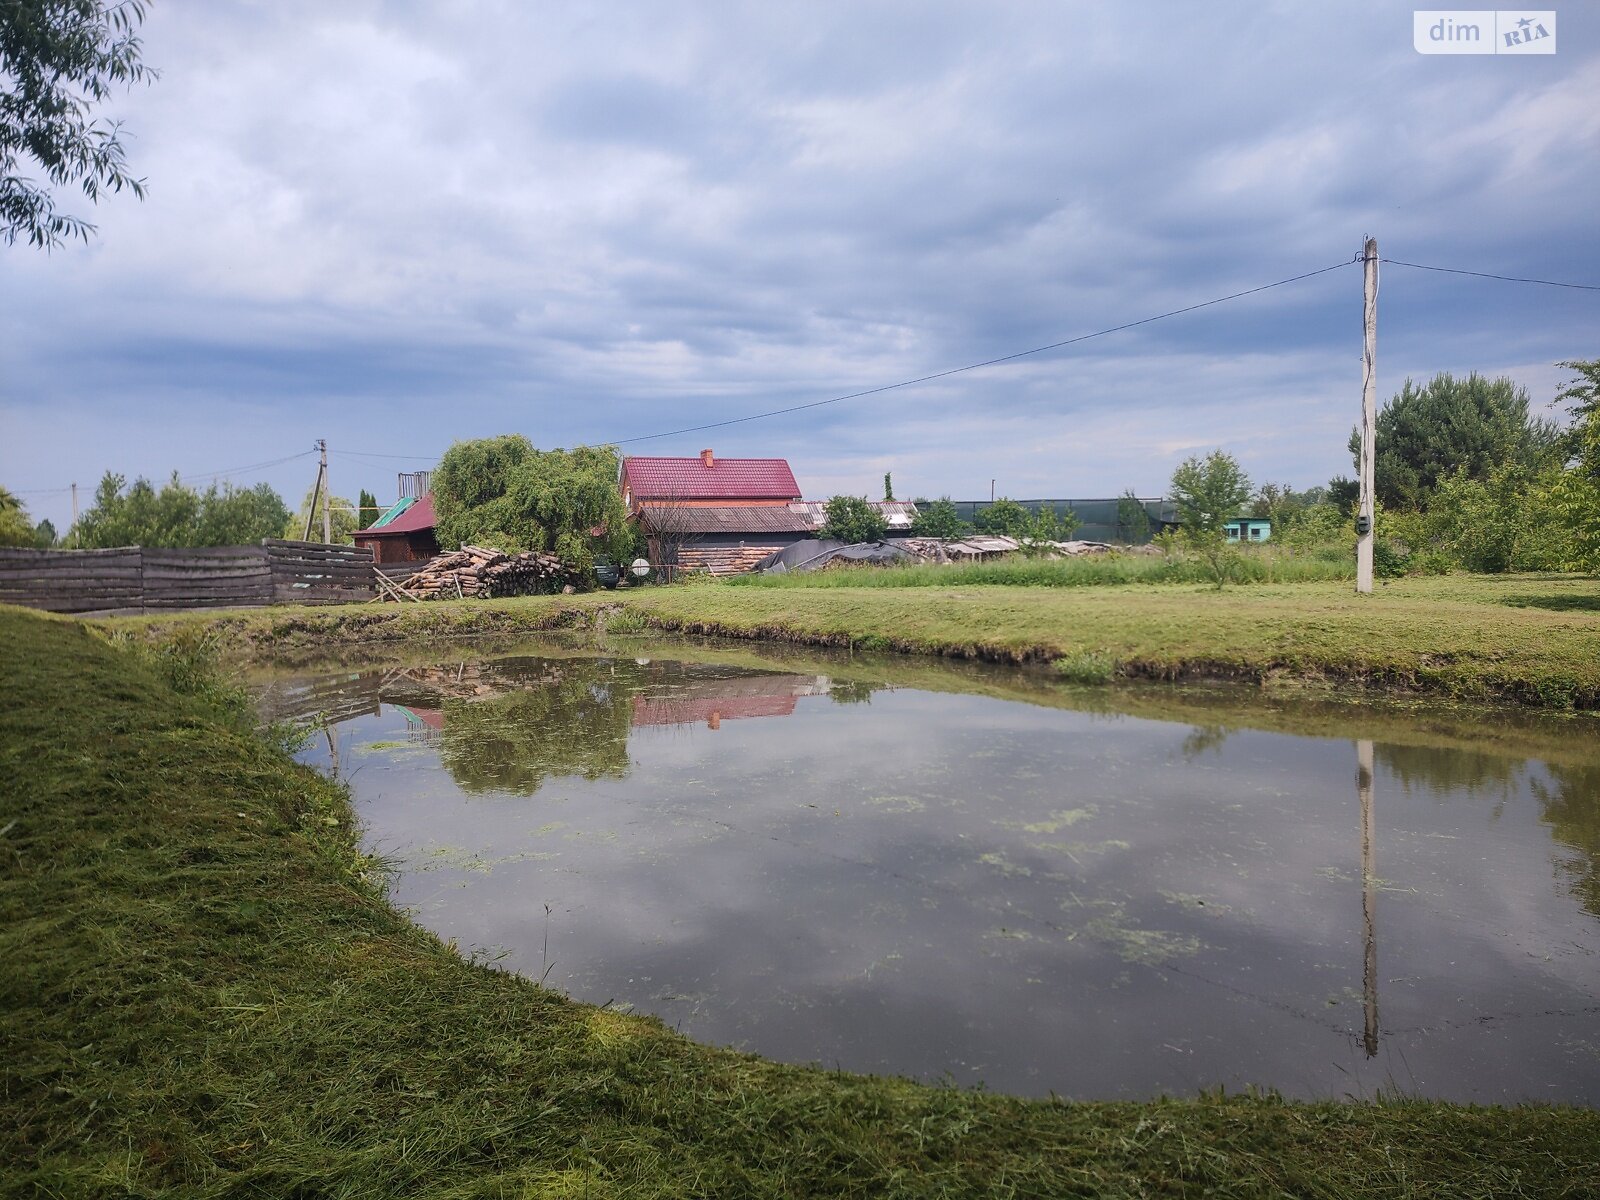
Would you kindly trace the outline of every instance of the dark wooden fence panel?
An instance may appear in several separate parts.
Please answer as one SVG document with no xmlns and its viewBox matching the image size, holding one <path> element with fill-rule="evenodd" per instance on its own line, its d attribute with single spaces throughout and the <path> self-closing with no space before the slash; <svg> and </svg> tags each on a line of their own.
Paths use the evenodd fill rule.
<svg viewBox="0 0 1600 1200">
<path fill-rule="evenodd" d="M 142 549 L 135 547 L 67 552 L 0 547 L 0 602 L 59 612 L 85 612 L 142 608 Z"/>
<path fill-rule="evenodd" d="M 272 572 L 265 547 L 238 546 L 185 549 L 145 549 L 143 553 L 143 602 L 146 608 L 163 609 L 267 605 L 273 601 Z"/>
<path fill-rule="evenodd" d="M 0 602 L 68 613 L 163 610 L 264 605 L 275 603 L 341 603 L 370 601 L 376 597 L 373 556 L 369 549 L 272 539 L 261 545 L 180 549 L 41 550 L 0 548 Z"/>
<path fill-rule="evenodd" d="M 364 548 L 272 539 L 263 543 L 271 569 L 273 600 L 279 603 L 342 603 L 372 600 L 375 596 L 373 551 Z"/>
</svg>

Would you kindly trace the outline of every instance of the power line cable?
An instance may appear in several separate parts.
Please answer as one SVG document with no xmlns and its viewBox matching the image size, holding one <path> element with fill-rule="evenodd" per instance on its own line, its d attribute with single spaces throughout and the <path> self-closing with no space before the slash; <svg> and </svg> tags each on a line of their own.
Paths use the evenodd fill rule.
<svg viewBox="0 0 1600 1200">
<path fill-rule="evenodd" d="M 230 476 L 273 467 L 315 454 L 316 450 L 308 450 L 273 460 L 211 471 L 202 471 L 179 476 L 179 482 L 187 482 L 199 479 L 214 478 L 225 478 Z M 69 487 L 18 489 L 13 494 L 22 495 L 64 494 L 73 490 Z"/>
<path fill-rule="evenodd" d="M 1427 271 L 1471 276 L 1481 278 L 1581 290 L 1600 291 L 1600 285 L 1554 281 L 1523 277 L 1514 277 L 1491 273 L 1413 263 L 1389 258 L 1380 258 L 1383 263 Z"/>
<path fill-rule="evenodd" d="M 821 407 L 913 386 L 997 365 L 1135 328 L 1155 322 L 1231 301 L 1334 271 L 1360 261 L 1359 254 L 1355 259 L 1342 261 L 1329 266 L 1122 324 L 978 362 L 968 364 L 913 378 L 806 403 L 676 430 L 613 440 L 608 444 L 621 445 L 713 429 Z M 334 452 L 372 458 L 399 459 L 411 461 L 437 461 L 439 456 L 399 455 L 343 450 Z"/>
<path fill-rule="evenodd" d="M 441 456 L 435 455 L 431 456 L 391 454 L 372 452 L 362 452 L 339 449 L 329 451 L 335 455 L 349 457 L 402 460 L 409 461 L 436 461 Z"/>
<path fill-rule="evenodd" d="M 1123 331 L 1251 295 L 1340 269 L 1360 261 L 1359 256 L 1354 260 L 1346 260 L 1323 268 L 1122 324 L 1040 346 L 898 382 L 883 385 L 825 399 L 730 419 L 664 432 L 621 439 L 613 443 L 619 445 L 709 430 L 830 405 L 845 401 L 905 388 L 1008 362 Z"/>
<path fill-rule="evenodd" d="M 212 471 L 196 472 L 178 477 L 181 482 L 207 478 L 220 478 L 273 467 L 315 454 L 317 450 L 311 449 L 270 461 Z"/>
</svg>

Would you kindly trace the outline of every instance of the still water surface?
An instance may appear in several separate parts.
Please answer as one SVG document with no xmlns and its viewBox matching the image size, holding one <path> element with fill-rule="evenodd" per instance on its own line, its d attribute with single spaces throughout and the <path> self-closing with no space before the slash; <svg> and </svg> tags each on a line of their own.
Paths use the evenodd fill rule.
<svg viewBox="0 0 1600 1200">
<path fill-rule="evenodd" d="M 1040 674 L 614 640 L 605 649 L 559 644 L 442 652 L 453 656 L 282 670 L 259 682 L 269 716 L 328 720 L 303 757 L 349 781 L 368 844 L 397 862 L 393 898 L 429 929 L 581 999 L 652 1013 L 696 1038 L 791 1061 L 1077 1098 L 1142 1097 L 1257 1085 L 1304 1098 L 1403 1092 L 1462 1100 L 1600 1102 L 1600 743 L 1594 723 L 1465 719 L 1406 710 L 1279 704 L 1168 690 L 1070 691 Z"/>
</svg>

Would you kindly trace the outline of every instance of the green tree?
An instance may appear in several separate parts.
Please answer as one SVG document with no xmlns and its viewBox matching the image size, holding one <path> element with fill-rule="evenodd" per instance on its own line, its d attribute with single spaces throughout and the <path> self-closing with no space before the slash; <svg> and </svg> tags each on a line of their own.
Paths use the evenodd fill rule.
<svg viewBox="0 0 1600 1200">
<path fill-rule="evenodd" d="M 1117 534 L 1120 539 L 1129 544 L 1143 543 L 1150 537 L 1151 521 L 1148 511 L 1131 487 L 1119 497 L 1117 503 Z"/>
<path fill-rule="evenodd" d="M 960 518 L 958 511 L 951 499 L 947 496 L 934 501 L 922 500 L 914 501 L 918 513 L 911 529 L 912 536 L 939 538 L 958 538 L 971 531 L 969 525 Z"/>
<path fill-rule="evenodd" d="M 1600 359 L 1590 360 L 1572 360 L 1557 362 L 1557 366 L 1577 372 L 1577 378 L 1565 381 L 1558 387 L 1556 401 L 1574 404 L 1573 414 L 1579 422 L 1600 415 Z"/>
<path fill-rule="evenodd" d="M 1340 475 L 1331 478 L 1326 488 L 1327 502 L 1339 510 L 1344 516 L 1353 517 L 1359 504 L 1360 492 L 1360 485 L 1358 480 Z"/>
<path fill-rule="evenodd" d="M 1252 516 L 1270 521 L 1274 538 L 1287 531 L 1302 512 L 1315 502 L 1303 493 L 1296 493 L 1290 485 L 1269 483 L 1260 485 L 1250 507 Z"/>
<path fill-rule="evenodd" d="M 985 533 L 1021 539 L 1027 536 L 1033 516 L 1023 505 L 1007 497 L 1002 497 L 977 510 L 974 517 L 974 522 L 978 530 Z"/>
<path fill-rule="evenodd" d="M 55 548 L 60 541 L 54 524 L 47 518 L 41 520 L 34 528 L 34 544 L 36 548 L 43 549 Z"/>
<path fill-rule="evenodd" d="M 113 91 L 157 75 L 140 61 L 141 42 L 134 32 L 147 12 L 144 0 L 126 0 L 108 5 L 100 0 L 3 0 L 0 4 L 0 170 L 0 236 L 10 245 L 20 237 L 46 250 L 77 236 L 86 240 L 95 227 L 84 220 L 58 211 L 51 187 L 77 186 L 92 203 L 104 192 L 127 190 L 142 198 L 146 183 L 128 173 L 119 123 L 89 119 L 92 108 L 108 99 Z M 45 185 L 26 177 L 30 166 L 43 172 Z"/>
<path fill-rule="evenodd" d="M 1572 425 L 1565 436 L 1562 451 L 1565 469 L 1540 481 L 1539 500 L 1557 514 L 1568 535 L 1561 568 L 1571 570 L 1600 570 L 1600 359 L 1564 361 L 1556 365 L 1575 371 L 1578 377 L 1563 382 L 1558 388 L 1557 401 L 1571 404 Z"/>
<path fill-rule="evenodd" d="M 359 493 L 357 519 L 357 529 L 366 529 L 373 523 L 380 514 L 378 503 L 375 496 L 363 488 Z"/>
<path fill-rule="evenodd" d="M 1505 376 L 1491 381 L 1475 373 L 1462 380 L 1443 372 L 1421 388 L 1408 378 L 1400 391 L 1378 413 L 1376 434 L 1375 487 L 1377 499 L 1389 508 L 1425 508 L 1429 494 L 1447 477 L 1464 471 L 1468 478 L 1483 481 L 1500 464 L 1515 463 L 1533 473 L 1561 451 L 1565 435 L 1557 423 L 1529 416 L 1529 394 Z M 1359 465 L 1359 429 L 1351 434 L 1350 448 Z"/>
<path fill-rule="evenodd" d="M 1565 459 L 1570 460 L 1596 484 L 1600 486 L 1600 359 L 1563 361 L 1556 365 L 1578 372 L 1578 377 L 1560 384 L 1556 401 L 1572 403 L 1572 425 L 1564 440 L 1563 449 Z"/>
<path fill-rule="evenodd" d="M 850 543 L 871 542 L 883 539 L 888 533 L 887 523 L 881 512 L 872 506 L 862 497 L 836 495 L 828 500 L 825 507 L 825 523 L 819 531 L 820 536 Z"/>
<path fill-rule="evenodd" d="M 1204 460 L 1194 457 L 1185 460 L 1174 472 L 1170 486 L 1171 496 L 1177 510 L 1184 540 L 1209 566 L 1219 589 L 1224 586 L 1239 560 L 1237 552 L 1227 543 L 1225 526 L 1228 521 L 1237 517 L 1252 491 L 1249 479 L 1233 457 L 1218 449 L 1210 453 Z"/>
<path fill-rule="evenodd" d="M 1170 489 L 1182 529 L 1191 535 L 1224 534 L 1225 523 L 1239 516 L 1252 491 L 1250 481 L 1234 458 L 1219 449 L 1212 452 L 1203 460 L 1193 456 L 1181 463 L 1172 476 Z"/>
<path fill-rule="evenodd" d="M 282 498 L 265 482 L 246 489 L 214 485 L 201 494 L 182 484 L 176 473 L 159 491 L 143 477 L 127 488 L 123 476 L 108 472 L 97 487 L 93 505 L 83 514 L 70 537 L 77 548 L 100 548 L 117 546 L 186 547 L 256 544 L 265 537 L 283 536 L 289 514 Z"/>
<path fill-rule="evenodd" d="M 181 483 L 176 472 L 158 492 L 148 479 L 141 477 L 128 487 L 124 476 L 107 471 L 97 487 L 93 504 L 81 516 L 73 531 L 74 542 L 78 548 L 102 548 L 122 546 L 186 547 L 197 545 L 200 496 Z"/>
<path fill-rule="evenodd" d="M 312 512 L 312 502 L 317 500 L 309 541 L 320 542 L 323 536 L 322 511 L 322 498 L 317 495 L 318 489 L 314 483 L 306 493 L 297 511 L 280 523 L 279 531 L 271 536 L 295 540 L 305 540 L 307 518 Z M 331 530 L 331 544 L 352 545 L 357 528 L 355 507 L 348 499 L 333 494 L 328 500 Z"/>
<path fill-rule="evenodd" d="M 1482 480 L 1476 479 L 1464 468 L 1442 479 L 1430 497 L 1425 524 L 1434 544 L 1469 571 L 1496 573 L 1510 570 L 1517 555 L 1519 544 L 1526 535 L 1521 501 L 1528 482 L 1525 469 L 1517 464 L 1509 464 Z"/>
<path fill-rule="evenodd" d="M 885 472 L 884 477 L 884 496 L 883 498 L 885 502 L 893 502 L 895 498 L 893 491 L 891 472 Z"/>
<path fill-rule="evenodd" d="M 260 483 L 250 488 L 237 489 L 225 484 L 220 490 L 214 485 L 200 496 L 193 545 L 200 546 L 254 545 L 267 538 L 280 537 L 290 514 L 282 497 L 266 483 Z"/>
<path fill-rule="evenodd" d="M 1069 539 L 1076 530 L 1078 523 L 1076 514 L 1069 508 L 1059 514 L 1054 505 L 1046 504 L 1030 516 L 1020 540 L 1024 554 L 1033 555 L 1052 553 L 1052 548 L 1047 544 Z"/>
<path fill-rule="evenodd" d="M 605 446 L 539 451 L 521 434 L 456 443 L 446 453 L 431 477 L 440 546 L 452 548 L 465 544 L 489 544 L 505 550 L 535 549 L 555 552 L 587 578 L 597 555 L 615 563 L 625 561 L 634 553 L 636 538 L 617 485 L 621 460 L 615 447 Z"/>
<path fill-rule="evenodd" d="M 19 499 L 7 489 L 0 487 L 0 546 L 13 547 L 33 547 L 36 543 L 35 529 L 31 524 L 25 509 Z"/>
</svg>

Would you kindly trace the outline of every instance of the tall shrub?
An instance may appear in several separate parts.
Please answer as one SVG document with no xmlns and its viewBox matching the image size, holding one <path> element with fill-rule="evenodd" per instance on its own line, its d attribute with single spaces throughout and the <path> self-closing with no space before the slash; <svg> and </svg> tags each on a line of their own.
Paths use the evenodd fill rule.
<svg viewBox="0 0 1600 1200">
<path fill-rule="evenodd" d="M 446 453 L 431 478 L 437 522 L 436 533 L 442 547 L 453 548 L 465 544 L 489 544 L 505 550 L 531 549 L 551 551 L 586 573 L 598 556 L 618 562 L 632 555 L 635 538 L 618 486 L 620 458 L 614 446 L 538 450 L 522 434 L 497 437 L 456 443 Z"/>
</svg>

